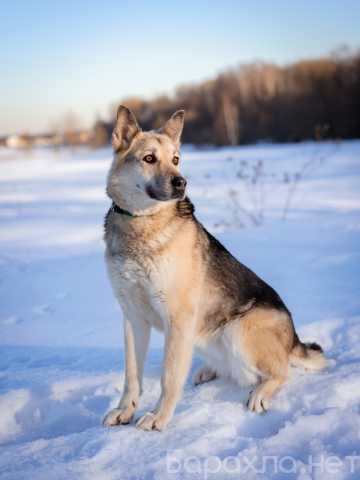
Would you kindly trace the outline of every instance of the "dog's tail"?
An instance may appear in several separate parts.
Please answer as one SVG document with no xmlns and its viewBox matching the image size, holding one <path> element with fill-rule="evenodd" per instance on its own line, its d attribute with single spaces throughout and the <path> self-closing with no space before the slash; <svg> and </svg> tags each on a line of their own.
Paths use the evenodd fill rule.
<svg viewBox="0 0 360 480">
<path fill-rule="evenodd" d="M 316 343 L 302 343 L 296 335 L 295 345 L 290 353 L 289 359 L 290 363 L 295 366 L 300 366 L 306 369 L 315 371 L 320 370 L 326 367 L 327 363 L 322 347 Z"/>
</svg>

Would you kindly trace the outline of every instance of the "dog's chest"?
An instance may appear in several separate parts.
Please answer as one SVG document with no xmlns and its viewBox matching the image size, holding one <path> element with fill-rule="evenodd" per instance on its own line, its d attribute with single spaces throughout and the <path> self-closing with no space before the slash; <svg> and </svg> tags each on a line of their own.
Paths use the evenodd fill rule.
<svg viewBox="0 0 360 480">
<path fill-rule="evenodd" d="M 146 321 L 156 328 L 162 330 L 166 328 L 167 318 L 167 312 L 164 288 L 164 282 L 161 270 L 151 259 L 146 257 L 139 259 L 120 255 L 106 255 L 109 276 L 115 293 L 122 307 L 125 314 L 129 317 L 141 317 Z"/>
</svg>

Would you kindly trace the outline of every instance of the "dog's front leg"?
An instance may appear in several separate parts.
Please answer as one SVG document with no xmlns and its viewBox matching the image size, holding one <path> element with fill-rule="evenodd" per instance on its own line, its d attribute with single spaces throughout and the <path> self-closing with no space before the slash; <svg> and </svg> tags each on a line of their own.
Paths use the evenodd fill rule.
<svg viewBox="0 0 360 480">
<path fill-rule="evenodd" d="M 162 379 L 161 378 L 162 392 L 155 410 L 146 414 L 138 420 L 137 427 L 146 430 L 163 430 L 172 418 L 177 402 L 181 395 L 183 386 L 190 368 L 194 341 L 193 327 L 179 321 L 178 326 L 174 325 L 170 326 L 169 331 L 166 336 L 166 340 L 164 361 Z"/>
<path fill-rule="evenodd" d="M 110 411 L 104 418 L 103 423 L 106 426 L 113 426 L 121 424 L 126 424 L 130 422 L 137 408 L 142 389 L 142 381 L 144 364 L 149 342 L 150 332 L 150 328 L 149 324 L 139 319 L 135 319 L 131 321 L 124 319 L 125 353 L 125 383 L 122 397 L 117 408 Z"/>
</svg>

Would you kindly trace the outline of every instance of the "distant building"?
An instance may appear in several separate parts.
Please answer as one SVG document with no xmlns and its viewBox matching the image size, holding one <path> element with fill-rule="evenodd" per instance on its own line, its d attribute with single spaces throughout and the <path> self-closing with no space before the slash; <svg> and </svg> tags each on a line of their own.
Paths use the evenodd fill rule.
<svg viewBox="0 0 360 480">
<path fill-rule="evenodd" d="M 92 132 L 87 130 L 82 130 L 80 131 L 69 131 L 62 133 L 50 133 L 29 135 L 25 134 L 17 135 L 10 135 L 5 139 L 4 144 L 9 148 L 24 149 L 34 147 L 55 147 L 64 145 L 81 146 L 89 144 Z"/>
<path fill-rule="evenodd" d="M 13 148 L 24 149 L 31 148 L 33 144 L 33 139 L 30 135 L 24 134 L 20 134 L 22 135 L 11 135 L 6 138 L 6 146 L 9 148 Z"/>
<path fill-rule="evenodd" d="M 37 146 L 47 146 L 45 147 L 52 146 L 57 146 L 62 144 L 63 142 L 62 136 L 59 134 L 50 133 L 48 134 L 42 134 L 35 136 L 34 137 L 34 145 Z"/>
</svg>

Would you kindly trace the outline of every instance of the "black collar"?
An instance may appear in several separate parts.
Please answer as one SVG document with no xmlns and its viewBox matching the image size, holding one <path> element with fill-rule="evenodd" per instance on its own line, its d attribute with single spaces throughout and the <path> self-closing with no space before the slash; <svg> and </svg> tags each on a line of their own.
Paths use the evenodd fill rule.
<svg viewBox="0 0 360 480">
<path fill-rule="evenodd" d="M 111 207 L 111 211 L 112 211 L 118 214 L 126 215 L 131 217 L 135 217 L 136 215 L 133 214 L 127 210 L 121 208 L 113 202 Z"/>
</svg>

